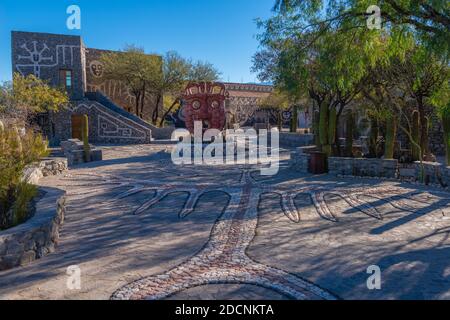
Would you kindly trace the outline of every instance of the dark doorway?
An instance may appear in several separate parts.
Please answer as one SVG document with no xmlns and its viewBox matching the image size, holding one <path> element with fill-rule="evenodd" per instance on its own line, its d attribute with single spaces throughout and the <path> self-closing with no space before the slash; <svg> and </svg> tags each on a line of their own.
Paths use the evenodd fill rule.
<svg viewBox="0 0 450 320">
<path fill-rule="evenodd" d="M 72 139 L 77 139 L 82 140 L 82 133 L 83 119 L 84 115 L 72 115 L 71 119 L 72 125 Z"/>
</svg>

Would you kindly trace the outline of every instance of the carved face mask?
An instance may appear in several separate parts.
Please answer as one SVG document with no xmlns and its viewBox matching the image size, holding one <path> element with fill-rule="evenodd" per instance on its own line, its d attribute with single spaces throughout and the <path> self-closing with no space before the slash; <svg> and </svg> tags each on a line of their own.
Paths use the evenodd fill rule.
<svg viewBox="0 0 450 320">
<path fill-rule="evenodd" d="M 202 82 L 198 83 L 192 83 L 188 85 L 183 96 L 185 107 L 185 119 L 186 127 L 192 134 L 194 131 L 194 123 L 197 121 L 201 121 L 203 125 L 203 130 L 214 129 L 223 130 L 225 125 L 225 101 L 228 95 L 224 85 L 219 83 L 213 83 Z"/>
</svg>

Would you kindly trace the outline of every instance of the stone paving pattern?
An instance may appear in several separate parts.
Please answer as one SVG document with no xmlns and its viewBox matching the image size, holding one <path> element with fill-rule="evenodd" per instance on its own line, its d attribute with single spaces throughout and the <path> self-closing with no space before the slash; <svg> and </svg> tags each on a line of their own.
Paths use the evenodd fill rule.
<svg viewBox="0 0 450 320">
<path fill-rule="evenodd" d="M 43 178 L 41 184 L 67 190 L 66 220 L 61 232 L 59 245 L 55 253 L 26 267 L 0 273 L 0 299 L 253 299 L 395 299 L 450 299 L 450 239 L 450 214 L 447 210 L 450 194 L 434 188 L 371 179 L 334 178 L 327 176 L 312 177 L 293 172 L 283 165 L 276 177 L 262 178 L 256 169 L 244 166 L 234 167 L 173 166 L 168 155 L 169 146 L 152 146 L 104 147 L 104 162 L 80 165 L 61 176 Z M 366 288 L 367 266 L 378 264 L 382 271 L 382 290 L 371 291 Z M 66 267 L 78 264 L 82 273 L 82 289 L 73 291 L 66 288 Z"/>
</svg>

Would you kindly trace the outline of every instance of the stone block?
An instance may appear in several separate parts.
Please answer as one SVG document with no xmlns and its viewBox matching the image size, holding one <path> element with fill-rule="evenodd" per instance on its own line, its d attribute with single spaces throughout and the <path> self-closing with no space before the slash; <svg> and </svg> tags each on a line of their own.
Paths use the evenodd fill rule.
<svg viewBox="0 0 450 320">
<path fill-rule="evenodd" d="M 20 262 L 19 263 L 20 265 L 24 265 L 28 264 L 36 259 L 36 254 L 34 250 L 29 250 L 31 251 L 25 251 L 20 258 Z"/>
<path fill-rule="evenodd" d="M 14 241 L 8 242 L 6 254 L 9 255 L 13 255 L 22 253 L 24 249 L 24 245 L 15 240 Z"/>
<path fill-rule="evenodd" d="M 4 270 L 13 268 L 19 265 L 21 256 L 21 254 L 14 254 L 10 255 L 5 255 L 1 257 L 0 258 L 0 270 Z"/>
<path fill-rule="evenodd" d="M 102 161 L 102 150 L 100 149 L 92 149 L 90 153 L 90 157 L 91 161 Z"/>
<path fill-rule="evenodd" d="M 6 253 L 7 247 L 7 243 L 4 241 L 5 240 L 0 238 L 0 256 L 5 255 Z"/>
</svg>

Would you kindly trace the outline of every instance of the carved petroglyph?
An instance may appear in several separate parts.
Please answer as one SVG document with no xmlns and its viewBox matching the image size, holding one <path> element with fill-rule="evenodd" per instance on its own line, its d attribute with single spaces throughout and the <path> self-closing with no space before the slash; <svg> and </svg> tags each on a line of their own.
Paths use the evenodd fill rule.
<svg viewBox="0 0 450 320">
<path fill-rule="evenodd" d="M 141 140 L 145 139 L 146 134 L 150 134 L 149 129 L 137 123 L 127 124 L 131 121 L 127 119 L 118 114 L 117 114 L 112 111 L 108 111 L 103 110 L 104 107 L 96 103 L 88 104 L 82 104 L 78 105 L 72 109 L 73 112 L 83 110 L 83 109 L 88 110 L 94 109 L 97 114 L 97 127 L 98 137 L 103 138 L 124 138 L 128 139 Z"/>
<path fill-rule="evenodd" d="M 35 76 L 40 77 L 42 68 L 49 68 L 61 65 L 72 66 L 74 63 L 75 50 L 80 50 L 80 46 L 72 45 L 57 45 L 53 48 L 50 48 L 45 42 L 41 43 L 37 41 L 33 41 L 29 42 L 24 42 L 20 47 L 24 53 L 18 55 L 16 67 L 17 71 L 23 75 L 27 74 L 26 69 L 32 69 Z"/>
<path fill-rule="evenodd" d="M 250 169 L 242 165 L 242 169 L 224 169 L 221 173 L 223 180 L 219 183 L 205 172 L 201 174 L 192 167 L 185 167 L 180 178 L 168 180 L 155 178 L 145 179 L 109 175 L 87 176 L 80 185 L 80 179 L 74 179 L 78 186 L 85 185 L 84 193 L 68 193 L 71 198 L 81 198 L 86 194 L 110 192 L 116 195 L 100 205 L 109 208 L 122 208 L 131 215 L 145 215 L 156 214 L 150 208 L 172 194 L 181 192 L 188 194 L 184 206 L 177 211 L 179 219 L 188 219 L 205 193 L 212 192 L 220 192 L 228 195 L 229 201 L 224 211 L 219 216 L 212 227 L 209 237 L 205 245 L 200 251 L 184 262 L 165 272 L 140 279 L 122 287 L 111 296 L 112 299 L 163 299 L 187 289 L 208 284 L 248 284 L 260 286 L 273 290 L 287 297 L 298 299 L 337 299 L 335 295 L 309 282 L 301 277 L 259 262 L 247 255 L 247 250 L 255 238 L 258 222 L 258 211 L 261 195 L 272 194 L 279 196 L 281 209 L 286 217 L 286 222 L 295 223 L 301 229 L 303 220 L 311 221 L 311 213 L 307 211 L 303 219 L 302 211 L 296 207 L 297 198 L 309 208 L 313 208 L 323 222 L 329 224 L 346 223 L 344 215 L 355 214 L 362 218 L 377 221 L 384 218 L 378 209 L 378 198 L 383 198 L 384 202 L 400 208 L 404 211 L 411 209 L 400 201 L 423 201 L 425 207 L 448 198 L 448 194 L 436 195 L 425 192 L 411 191 L 401 187 L 383 186 L 366 189 L 356 186 L 345 186 L 338 182 L 309 182 L 301 180 L 287 184 L 272 184 L 255 179 Z M 171 165 L 162 161 L 151 168 L 164 166 L 166 176 L 170 176 Z"/>
</svg>

